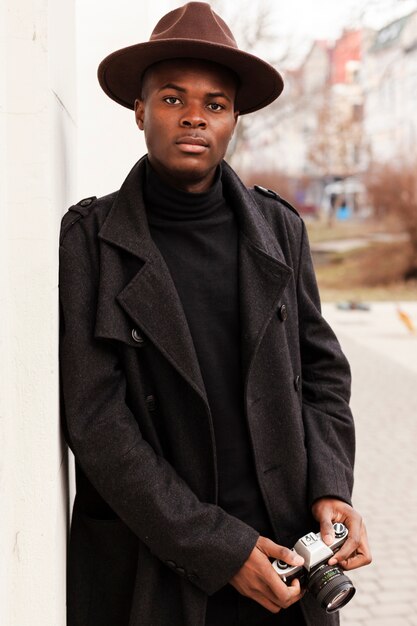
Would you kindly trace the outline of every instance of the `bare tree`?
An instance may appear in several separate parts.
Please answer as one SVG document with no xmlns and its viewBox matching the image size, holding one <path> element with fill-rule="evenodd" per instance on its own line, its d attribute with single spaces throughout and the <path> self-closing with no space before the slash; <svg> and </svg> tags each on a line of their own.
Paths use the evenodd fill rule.
<svg viewBox="0 0 417 626">
<path fill-rule="evenodd" d="M 380 29 L 387 23 L 400 17 L 408 12 L 411 12 L 417 9 L 417 0 L 359 0 L 351 11 L 349 23 L 350 26 L 359 27 L 369 23 L 374 27 L 378 21 Z"/>
<path fill-rule="evenodd" d="M 227 6 L 218 0 L 212 0 L 211 4 L 233 27 L 233 32 L 240 48 L 252 54 L 259 55 L 279 70 L 290 56 L 296 45 L 295 40 L 289 35 L 278 35 L 279 29 L 276 22 L 273 0 L 245 0 L 236 4 L 227 12 Z M 233 167 L 239 169 L 239 165 L 243 168 L 244 156 L 249 149 L 254 150 L 258 147 L 273 143 L 279 135 L 279 126 L 276 122 L 276 103 L 271 103 L 267 108 L 249 116 L 240 117 L 233 139 L 229 147 L 226 157 Z"/>
<path fill-rule="evenodd" d="M 407 259 L 407 267 L 404 278 L 409 279 L 417 279 L 417 156 L 411 160 L 403 161 L 398 160 L 394 163 L 374 164 L 370 169 L 365 178 L 365 182 L 370 199 L 377 217 L 381 218 L 389 218 L 395 220 L 407 234 L 409 239 L 409 245 L 404 247 L 404 254 Z"/>
<path fill-rule="evenodd" d="M 346 177 L 355 174 L 360 170 L 364 152 L 367 150 L 366 140 L 363 133 L 362 121 L 363 117 L 363 105 L 349 103 L 343 96 L 334 94 L 328 85 L 323 91 L 322 103 L 316 113 L 316 126 L 310 137 L 307 155 L 313 169 L 317 175 L 327 177 L 331 176 Z"/>
</svg>

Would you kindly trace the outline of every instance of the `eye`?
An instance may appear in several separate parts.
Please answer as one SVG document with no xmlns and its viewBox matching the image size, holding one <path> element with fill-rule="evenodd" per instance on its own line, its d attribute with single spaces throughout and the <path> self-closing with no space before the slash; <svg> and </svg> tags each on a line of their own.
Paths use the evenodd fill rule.
<svg viewBox="0 0 417 626">
<path fill-rule="evenodd" d="M 173 96 L 169 96 L 164 98 L 164 101 L 171 105 L 176 105 L 174 104 L 180 103 L 180 102 L 179 98 Z"/>
<path fill-rule="evenodd" d="M 212 103 L 211 103 L 207 106 L 213 111 L 219 111 L 224 109 L 225 107 L 219 103 L 214 102 Z"/>
</svg>

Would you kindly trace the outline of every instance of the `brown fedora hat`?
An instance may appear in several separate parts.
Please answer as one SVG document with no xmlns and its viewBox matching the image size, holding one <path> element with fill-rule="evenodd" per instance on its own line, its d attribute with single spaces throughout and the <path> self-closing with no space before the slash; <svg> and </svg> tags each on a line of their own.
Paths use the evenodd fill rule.
<svg viewBox="0 0 417 626">
<path fill-rule="evenodd" d="M 279 73 L 268 63 L 255 56 L 240 50 L 228 26 L 212 9 L 208 3 L 200 2 L 190 2 L 168 13 L 158 22 L 148 42 L 141 43 L 118 50 L 107 56 L 100 64 L 98 70 L 98 78 L 101 86 L 108 96 L 125 107 L 133 109 L 135 99 L 139 97 L 141 92 L 142 76 L 149 66 L 160 61 L 177 58 L 188 58 L 208 60 L 223 65 L 235 72 L 240 82 L 235 107 L 243 114 L 249 113 L 267 106 L 280 95 L 283 89 L 283 80 Z"/>
</svg>

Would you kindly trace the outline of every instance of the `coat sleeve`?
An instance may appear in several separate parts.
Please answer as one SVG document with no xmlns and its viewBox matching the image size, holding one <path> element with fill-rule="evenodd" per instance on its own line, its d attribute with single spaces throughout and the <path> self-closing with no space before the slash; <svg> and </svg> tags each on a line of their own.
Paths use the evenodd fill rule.
<svg viewBox="0 0 417 626">
<path fill-rule="evenodd" d="M 309 466 L 309 504 L 322 497 L 335 497 L 350 503 L 353 484 L 353 469 L 355 450 L 355 439 L 353 419 L 349 406 L 351 378 L 349 365 L 332 330 L 322 316 L 320 301 L 306 230 L 303 222 L 300 257 L 298 269 L 297 291 L 299 315 L 299 331 L 302 374 L 302 406 Z"/>
<path fill-rule="evenodd" d="M 126 380 L 113 343 L 94 338 L 96 299 L 94 271 L 89 265 L 89 255 L 79 251 L 65 239 L 60 248 L 60 360 L 62 405 L 68 442 L 81 468 L 102 497 L 158 559 L 210 595 L 226 584 L 247 559 L 258 538 L 256 531 L 239 520 L 229 515 L 216 505 L 201 502 L 168 462 L 156 454 L 142 436 L 137 422 L 126 403 Z"/>
</svg>

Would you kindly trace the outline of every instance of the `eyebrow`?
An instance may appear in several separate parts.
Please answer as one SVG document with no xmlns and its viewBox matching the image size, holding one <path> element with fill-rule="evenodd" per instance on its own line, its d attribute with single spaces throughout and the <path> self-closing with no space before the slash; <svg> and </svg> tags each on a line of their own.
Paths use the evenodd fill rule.
<svg viewBox="0 0 417 626">
<path fill-rule="evenodd" d="M 160 87 L 159 91 L 162 91 L 166 89 L 173 89 L 180 92 L 185 93 L 188 91 L 185 88 L 178 85 L 174 83 L 167 83 Z M 205 95 L 210 98 L 216 98 L 221 97 L 231 102 L 232 101 L 230 97 L 225 93 L 221 91 L 216 91 L 214 92 L 209 92 Z"/>
<path fill-rule="evenodd" d="M 163 91 L 165 89 L 172 89 L 185 93 L 186 91 L 186 89 L 177 85 L 173 83 L 167 83 L 160 87 L 159 91 Z"/>
</svg>

